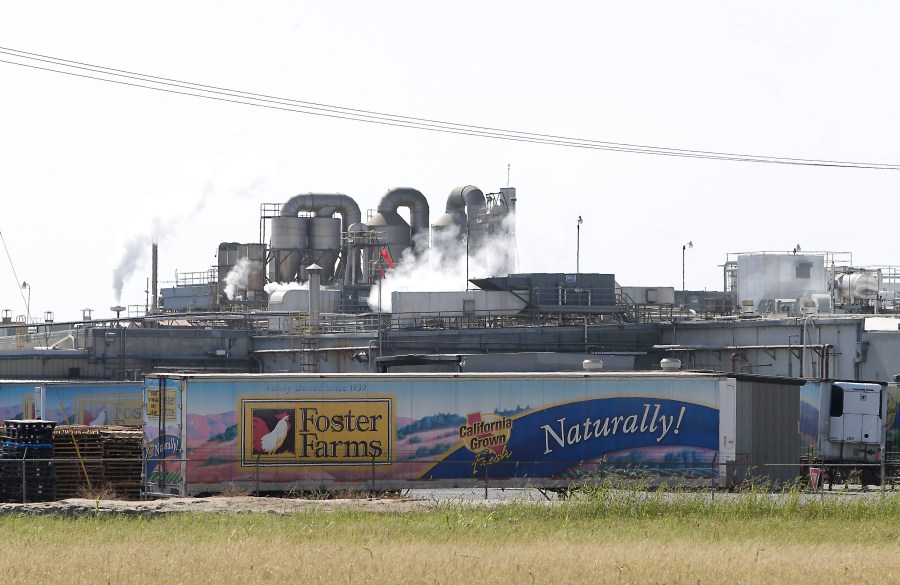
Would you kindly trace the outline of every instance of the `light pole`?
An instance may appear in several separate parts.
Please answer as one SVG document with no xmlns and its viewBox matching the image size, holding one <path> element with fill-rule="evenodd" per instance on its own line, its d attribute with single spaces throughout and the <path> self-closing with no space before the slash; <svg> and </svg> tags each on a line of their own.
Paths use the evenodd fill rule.
<svg viewBox="0 0 900 585">
<path fill-rule="evenodd" d="M 21 287 L 23 290 L 27 289 L 27 299 L 26 304 L 27 322 L 29 323 L 31 322 L 30 313 L 30 304 L 31 286 L 27 282 L 23 281 Z"/>
<path fill-rule="evenodd" d="M 581 216 L 578 216 L 577 223 L 577 231 L 576 254 L 576 274 L 580 274 L 580 230 L 583 220 Z"/>
<path fill-rule="evenodd" d="M 681 305 L 684 309 L 686 302 L 685 272 L 685 253 L 687 248 L 693 248 L 692 240 L 683 245 L 682 252 L 682 301 Z"/>
</svg>

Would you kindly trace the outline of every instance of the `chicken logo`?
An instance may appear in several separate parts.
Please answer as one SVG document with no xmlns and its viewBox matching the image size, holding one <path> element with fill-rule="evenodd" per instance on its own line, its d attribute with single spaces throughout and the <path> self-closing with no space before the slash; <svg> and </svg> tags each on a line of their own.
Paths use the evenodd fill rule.
<svg viewBox="0 0 900 585">
<path fill-rule="evenodd" d="M 270 410 L 255 410 L 252 419 L 252 430 L 253 452 L 257 454 L 271 455 L 281 452 L 281 453 L 293 451 L 293 435 L 290 431 L 292 427 L 289 412 L 274 412 Z"/>
<path fill-rule="evenodd" d="M 92 426 L 102 426 L 107 424 L 107 412 L 106 408 L 102 408 L 99 412 L 95 417 L 91 416 L 89 412 L 86 412 L 85 421 L 91 420 L 85 424 Z"/>
</svg>

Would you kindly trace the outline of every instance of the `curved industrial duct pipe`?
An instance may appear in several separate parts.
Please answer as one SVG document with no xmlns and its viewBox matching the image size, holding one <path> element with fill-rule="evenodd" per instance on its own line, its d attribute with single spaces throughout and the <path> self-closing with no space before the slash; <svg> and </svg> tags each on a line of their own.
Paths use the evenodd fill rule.
<svg viewBox="0 0 900 585">
<path fill-rule="evenodd" d="M 281 216 L 297 216 L 301 211 L 316 212 L 318 216 L 323 216 L 321 212 L 334 208 L 342 217 L 345 230 L 349 225 L 361 222 L 361 213 L 359 207 L 351 197 L 343 194 L 320 194 L 308 193 L 294 196 L 281 206 Z"/>
<path fill-rule="evenodd" d="M 419 191 L 412 188 L 395 188 L 387 192 L 382 198 L 376 211 L 381 215 L 396 214 L 398 208 L 407 206 L 410 210 L 410 223 L 412 240 L 414 245 L 418 234 L 427 232 L 429 228 L 429 207 L 426 197 Z"/>
<path fill-rule="evenodd" d="M 453 219 L 454 223 L 462 229 L 464 229 L 468 219 L 473 219 L 485 207 L 486 203 L 485 197 L 482 191 L 478 188 L 471 185 L 454 188 L 448 197 L 445 210 Z"/>
</svg>

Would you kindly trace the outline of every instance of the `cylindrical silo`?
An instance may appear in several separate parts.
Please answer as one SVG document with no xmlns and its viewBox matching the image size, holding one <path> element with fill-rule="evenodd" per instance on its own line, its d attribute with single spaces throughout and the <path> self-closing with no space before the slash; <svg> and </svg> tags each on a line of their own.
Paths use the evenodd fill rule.
<svg viewBox="0 0 900 585">
<path fill-rule="evenodd" d="M 294 280 L 304 260 L 304 252 L 308 246 L 308 224 L 309 218 L 292 216 L 272 217 L 272 235 L 270 245 L 273 254 L 273 258 L 269 266 L 269 280 L 273 282 L 290 282 Z"/>
<path fill-rule="evenodd" d="M 322 267 L 321 277 L 324 282 L 331 281 L 334 275 L 335 267 L 341 248 L 341 219 L 329 217 L 314 217 L 309 220 L 308 245 L 310 261 Z M 300 269 L 301 280 L 307 280 L 306 267 Z"/>
<path fill-rule="evenodd" d="M 341 252 L 340 229 L 342 220 L 330 217 L 336 213 L 341 214 L 344 227 L 361 222 L 361 214 L 358 206 L 352 198 L 343 194 L 323 194 L 309 193 L 294 196 L 283 205 L 280 213 L 283 218 L 292 218 L 301 212 L 311 212 L 317 215 L 313 218 L 308 218 L 308 237 L 303 248 L 302 264 L 291 259 L 291 267 L 297 266 L 298 280 L 304 281 L 308 278 L 305 266 L 311 263 L 318 263 L 323 267 L 322 276 L 324 282 L 331 280 L 335 273 L 335 264 Z"/>
</svg>

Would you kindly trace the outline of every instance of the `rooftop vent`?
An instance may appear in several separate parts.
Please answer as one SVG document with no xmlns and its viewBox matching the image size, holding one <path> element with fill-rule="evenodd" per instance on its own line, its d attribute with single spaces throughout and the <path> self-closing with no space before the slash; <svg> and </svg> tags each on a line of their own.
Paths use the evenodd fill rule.
<svg viewBox="0 0 900 585">
<path fill-rule="evenodd" d="M 660 368 L 664 371 L 678 371 L 681 367 L 681 360 L 673 358 L 665 358 L 660 361 Z"/>
</svg>

